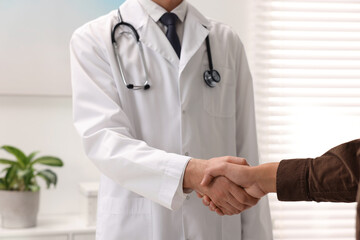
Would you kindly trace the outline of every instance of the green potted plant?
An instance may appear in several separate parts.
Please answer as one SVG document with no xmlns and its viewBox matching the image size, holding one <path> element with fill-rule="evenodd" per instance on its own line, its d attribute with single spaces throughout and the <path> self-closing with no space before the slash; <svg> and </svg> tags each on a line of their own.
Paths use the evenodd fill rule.
<svg viewBox="0 0 360 240">
<path fill-rule="evenodd" d="M 38 177 L 44 179 L 48 188 L 52 185 L 55 187 L 57 183 L 57 176 L 51 169 L 35 169 L 35 165 L 45 165 L 53 167 L 59 167 L 63 166 L 62 160 L 56 157 L 50 156 L 35 157 L 39 152 L 33 152 L 26 156 L 22 151 L 12 146 L 2 146 L 0 149 L 5 151 L 16 158 L 13 160 L 0 158 L 0 164 L 6 165 L 5 166 L 0 173 L 0 207 L 1 225 L 5 228 L 18 228 L 35 227 L 37 220 L 37 215 L 39 207 L 39 197 L 40 187 L 37 182 Z"/>
</svg>

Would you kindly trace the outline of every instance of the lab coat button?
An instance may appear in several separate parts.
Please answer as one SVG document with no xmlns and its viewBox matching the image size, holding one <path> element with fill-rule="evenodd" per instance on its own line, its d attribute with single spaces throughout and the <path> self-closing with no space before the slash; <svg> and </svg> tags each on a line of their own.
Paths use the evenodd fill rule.
<svg viewBox="0 0 360 240">
<path fill-rule="evenodd" d="M 185 156 L 189 156 L 189 153 L 187 152 L 185 152 Z"/>
<path fill-rule="evenodd" d="M 187 197 L 186 195 L 186 200 L 189 200 L 190 198 L 189 194 Z"/>
</svg>

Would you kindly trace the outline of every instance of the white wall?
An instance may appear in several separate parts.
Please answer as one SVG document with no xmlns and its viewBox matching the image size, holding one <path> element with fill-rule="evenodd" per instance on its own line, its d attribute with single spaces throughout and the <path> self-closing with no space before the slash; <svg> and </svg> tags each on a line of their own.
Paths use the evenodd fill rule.
<svg viewBox="0 0 360 240">
<path fill-rule="evenodd" d="M 208 17 L 230 25 L 233 29 L 237 31 L 247 50 L 250 43 L 251 35 L 250 37 L 251 29 L 251 11 L 253 2 L 250 0 L 188 0 L 191 4 L 195 6 L 202 14 Z"/>
<path fill-rule="evenodd" d="M 55 213 L 75 213 L 79 211 L 79 200 L 78 181 L 97 181 L 99 174 L 97 170 L 85 156 L 83 152 L 80 140 L 72 124 L 72 119 L 71 98 L 54 97 L 18 96 L 0 96 L 0 145 L 13 145 L 20 148 L 28 154 L 33 151 L 37 150 L 41 151 L 39 155 L 52 155 L 60 157 L 65 163 L 64 168 L 52 168 L 58 175 L 58 186 L 47 191 L 42 179 L 37 180 L 42 185 L 41 194 L 41 202 L 40 213 L 46 214 Z M 11 157 L 11 155 L 1 152 L 0 157 Z"/>
<path fill-rule="evenodd" d="M 68 48 L 69 40 L 74 30 L 81 25 L 88 21 L 117 7 L 124 0 L 55 0 L 51 1 L 45 0 L 17 0 L 15 1 L 0 1 L 0 46 L 0 71 L 2 75 L 0 79 L 0 94 L 26 94 L 59 95 L 70 96 L 71 90 L 70 81 L 67 79 L 70 73 L 69 66 L 62 63 L 69 63 Z"/>
<path fill-rule="evenodd" d="M 40 150 L 42 154 L 58 156 L 64 160 L 65 166 L 60 169 L 53 169 L 58 173 L 59 181 L 57 189 L 46 190 L 43 186 L 41 196 L 41 205 L 40 214 L 61 213 L 75 213 L 79 211 L 79 200 L 81 196 L 78 190 L 78 183 L 82 181 L 94 181 L 98 180 L 99 174 L 91 162 L 86 157 L 83 152 L 80 140 L 72 124 L 71 97 L 25 96 L 13 95 L 0 97 L 0 145 L 8 144 L 16 146 L 22 149 L 27 153 L 36 150 Z M 229 24 L 238 32 L 245 45 L 248 46 L 249 36 L 249 16 L 250 0 L 188 0 L 194 5 L 205 15 L 211 18 L 216 19 Z M 6 154 L 0 152 L 0 157 L 6 157 Z M 64 81 L 70 81 L 68 78 Z"/>
</svg>

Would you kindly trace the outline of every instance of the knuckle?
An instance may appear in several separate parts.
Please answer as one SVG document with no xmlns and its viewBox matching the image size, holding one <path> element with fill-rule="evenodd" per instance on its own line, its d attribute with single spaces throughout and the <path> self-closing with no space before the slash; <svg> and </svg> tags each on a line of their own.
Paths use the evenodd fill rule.
<svg viewBox="0 0 360 240">
<path fill-rule="evenodd" d="M 216 211 L 216 213 L 220 216 L 226 215 L 226 213 L 219 209 L 219 210 Z"/>
<path fill-rule="evenodd" d="M 218 209 L 218 207 L 214 204 L 211 205 L 211 206 L 214 211 Z"/>
<path fill-rule="evenodd" d="M 224 162 L 223 162 L 219 165 L 220 167 L 221 168 L 225 168 L 226 167 L 226 163 Z"/>
</svg>

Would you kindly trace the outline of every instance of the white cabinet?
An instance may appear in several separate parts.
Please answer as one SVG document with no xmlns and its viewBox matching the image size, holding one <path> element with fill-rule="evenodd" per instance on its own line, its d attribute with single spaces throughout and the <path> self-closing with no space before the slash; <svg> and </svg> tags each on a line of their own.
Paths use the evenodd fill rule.
<svg viewBox="0 0 360 240">
<path fill-rule="evenodd" d="M 85 221 L 81 215 L 53 215 L 51 216 L 39 216 L 37 226 L 33 228 L 21 229 L 4 229 L 0 228 L 0 240 L 95 240 L 95 227 L 93 226 L 91 227 L 87 226 Z"/>
<path fill-rule="evenodd" d="M 99 184 L 98 182 L 85 182 L 79 184 L 80 191 L 82 195 L 82 205 L 81 203 L 82 208 L 81 211 L 83 215 L 84 219 L 85 222 L 87 226 L 95 226 L 96 224 L 97 210 L 97 198 L 98 194 Z"/>
</svg>

